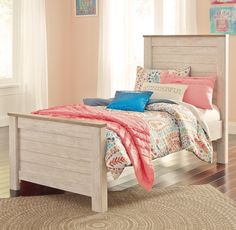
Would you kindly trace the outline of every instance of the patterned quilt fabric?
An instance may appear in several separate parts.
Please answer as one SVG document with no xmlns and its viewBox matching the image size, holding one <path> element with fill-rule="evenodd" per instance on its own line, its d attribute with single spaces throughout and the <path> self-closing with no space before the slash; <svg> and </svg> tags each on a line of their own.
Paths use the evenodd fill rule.
<svg viewBox="0 0 236 230">
<path fill-rule="evenodd" d="M 152 158 L 154 159 L 159 158 L 169 154 L 175 152 L 185 149 L 193 153 L 202 160 L 211 163 L 213 158 L 213 150 L 212 145 L 207 134 L 203 129 L 197 119 L 190 110 L 182 105 L 162 103 L 156 103 L 148 106 L 147 109 L 144 113 L 120 111 L 122 113 L 128 113 L 143 118 L 150 130 Z M 107 129 L 106 135 L 107 143 L 105 159 L 107 168 L 111 173 L 114 179 L 118 178 L 121 174 L 125 167 L 131 165 L 131 163 L 124 147 L 118 135 L 112 131 Z M 101 106 L 100 109 L 104 109 Z"/>
</svg>

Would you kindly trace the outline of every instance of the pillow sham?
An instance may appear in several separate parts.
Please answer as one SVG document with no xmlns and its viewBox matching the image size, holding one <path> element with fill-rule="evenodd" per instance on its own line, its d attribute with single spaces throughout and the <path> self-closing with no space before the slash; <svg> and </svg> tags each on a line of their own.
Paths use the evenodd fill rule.
<svg viewBox="0 0 236 230">
<path fill-rule="evenodd" d="M 193 105 L 200 108 L 205 109 L 212 109 L 213 107 L 212 103 L 213 95 L 213 91 L 216 79 L 216 76 L 200 77 L 181 78 L 177 77 L 174 75 L 163 74 L 161 77 L 161 83 L 168 84 L 166 83 L 173 84 L 181 84 L 188 85 L 188 87 L 184 95 L 183 100 L 185 102 Z"/>
<path fill-rule="evenodd" d="M 153 93 L 151 97 L 153 99 L 167 99 L 177 101 L 183 101 L 183 97 L 186 90 L 188 86 L 187 85 L 173 84 L 164 84 L 154 83 L 150 83 L 144 82 L 141 89 L 144 90 L 152 91 Z"/>
<path fill-rule="evenodd" d="M 149 100 L 149 99 L 153 93 L 154 92 L 148 91 L 116 91 L 115 97 L 112 101 L 107 107 L 109 109 L 122 110 L 129 111 L 144 112 L 145 107 Z"/>
<path fill-rule="evenodd" d="M 141 88 L 144 82 L 155 83 L 160 83 L 161 74 L 163 73 L 174 74 L 177 76 L 183 77 L 185 76 L 189 76 L 191 68 L 192 67 L 188 67 L 181 69 L 164 70 L 152 69 L 145 69 L 142 67 L 138 66 L 137 69 L 135 86 L 135 90 L 141 90 Z"/>
<path fill-rule="evenodd" d="M 174 74 L 170 74 L 165 72 L 166 73 L 162 73 L 160 79 L 160 83 L 166 84 L 169 83 L 175 83 L 191 85 L 202 85 L 200 84 L 206 85 L 212 88 L 214 88 L 215 82 L 216 80 L 216 76 L 211 76 L 201 77 L 197 76 L 185 77 L 178 77 L 178 76 Z"/>
<path fill-rule="evenodd" d="M 212 98 L 213 100 L 213 88 L 205 85 L 189 85 L 184 95 L 183 101 L 190 104 L 202 109 L 213 109 Z"/>
</svg>

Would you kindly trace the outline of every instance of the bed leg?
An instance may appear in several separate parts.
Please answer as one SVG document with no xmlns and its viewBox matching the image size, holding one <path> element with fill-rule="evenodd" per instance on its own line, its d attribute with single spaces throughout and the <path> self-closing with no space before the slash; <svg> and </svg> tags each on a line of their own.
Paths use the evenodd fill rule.
<svg viewBox="0 0 236 230">
<path fill-rule="evenodd" d="M 216 151 L 217 155 L 217 163 L 223 164 L 227 164 L 228 162 L 228 135 L 225 135 L 227 136 L 223 136 L 220 140 L 217 140 L 214 144 L 214 150 Z"/>
<path fill-rule="evenodd" d="M 20 190 L 14 190 L 10 189 L 10 197 L 16 197 L 20 196 Z"/>
<path fill-rule="evenodd" d="M 108 208 L 107 187 L 107 172 L 105 164 L 104 156 L 106 139 L 105 138 L 105 128 L 99 128 L 94 132 L 93 141 L 94 150 L 93 152 L 95 153 L 93 157 L 92 164 L 93 179 L 92 181 L 93 183 L 92 188 L 92 210 L 96 212 L 106 212 Z"/>
<path fill-rule="evenodd" d="M 10 171 L 10 193 L 11 197 L 19 196 L 20 192 L 19 170 L 19 159 L 18 140 L 18 121 L 17 117 L 15 117 L 11 116 L 9 120 L 10 124 L 9 125 L 9 151 Z"/>
<path fill-rule="evenodd" d="M 108 208 L 107 199 L 107 191 L 101 192 L 102 191 L 98 191 L 97 194 L 92 196 L 92 210 L 95 212 L 106 212 Z"/>
</svg>

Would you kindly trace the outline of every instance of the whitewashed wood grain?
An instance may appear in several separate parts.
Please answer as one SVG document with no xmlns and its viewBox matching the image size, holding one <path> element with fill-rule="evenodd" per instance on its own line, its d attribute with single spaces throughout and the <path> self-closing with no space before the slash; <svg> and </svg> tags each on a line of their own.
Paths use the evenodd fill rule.
<svg viewBox="0 0 236 230">
<path fill-rule="evenodd" d="M 105 128 L 101 128 L 103 129 L 98 129 L 94 130 L 93 135 L 93 153 L 94 153 L 91 170 L 92 172 L 92 179 L 93 177 L 92 185 L 93 189 L 92 190 L 92 210 L 98 212 L 103 212 L 107 211 L 108 207 L 107 192 L 108 188 L 107 187 L 107 171 L 104 158 L 105 154 L 105 147 L 106 143 L 105 132 Z"/>
<path fill-rule="evenodd" d="M 61 158 L 80 160 L 89 161 L 91 158 L 91 150 L 65 146 L 61 145 L 44 143 L 35 141 L 21 139 L 20 143 L 19 144 L 19 149 L 22 150 L 38 153 L 44 154 L 48 154 L 50 156 L 57 156 Z"/>
<path fill-rule="evenodd" d="M 19 140 L 18 129 L 18 118 L 16 117 L 10 117 L 9 122 L 9 152 L 10 172 L 10 190 L 16 191 L 20 189 L 19 179 L 19 175 L 20 161 L 18 147 Z"/>
<path fill-rule="evenodd" d="M 204 77 L 210 75 L 217 75 L 217 80 L 214 92 L 213 100 L 220 110 L 222 123 L 222 128 L 217 123 L 214 130 L 219 129 L 217 133 L 222 133 L 222 138 L 218 140 L 215 145 L 217 156 L 217 162 L 222 163 L 228 163 L 228 36 L 222 35 L 180 35 L 178 36 L 144 36 L 145 41 L 144 58 L 144 64 L 145 68 L 169 69 L 178 68 L 182 68 L 187 66 L 191 66 L 191 75 Z"/>
</svg>

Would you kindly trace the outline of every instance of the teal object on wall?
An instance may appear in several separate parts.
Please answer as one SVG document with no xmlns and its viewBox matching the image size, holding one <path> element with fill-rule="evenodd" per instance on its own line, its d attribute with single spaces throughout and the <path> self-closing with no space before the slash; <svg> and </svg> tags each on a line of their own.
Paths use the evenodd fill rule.
<svg viewBox="0 0 236 230">
<path fill-rule="evenodd" d="M 76 16 L 96 16 L 97 14 L 97 8 L 98 8 L 97 4 L 97 0 L 75 0 L 76 8 L 75 6 L 76 10 Z"/>
<path fill-rule="evenodd" d="M 236 34 L 236 7 L 232 6 L 233 7 L 214 7 L 210 8 L 210 23 L 211 29 L 210 27 L 211 33 L 224 34 Z"/>
</svg>

